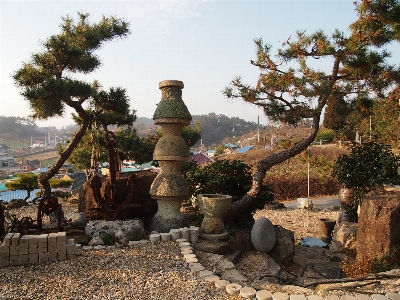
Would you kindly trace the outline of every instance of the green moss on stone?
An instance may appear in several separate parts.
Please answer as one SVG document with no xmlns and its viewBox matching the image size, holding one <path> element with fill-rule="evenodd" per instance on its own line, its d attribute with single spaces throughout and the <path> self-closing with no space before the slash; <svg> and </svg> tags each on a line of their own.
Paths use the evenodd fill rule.
<svg viewBox="0 0 400 300">
<path fill-rule="evenodd" d="M 178 118 L 192 120 L 192 117 L 187 108 L 184 102 L 180 99 L 176 99 L 164 100 L 162 99 L 157 106 L 157 108 L 153 116 L 153 121 L 154 119 L 169 118 Z"/>
</svg>

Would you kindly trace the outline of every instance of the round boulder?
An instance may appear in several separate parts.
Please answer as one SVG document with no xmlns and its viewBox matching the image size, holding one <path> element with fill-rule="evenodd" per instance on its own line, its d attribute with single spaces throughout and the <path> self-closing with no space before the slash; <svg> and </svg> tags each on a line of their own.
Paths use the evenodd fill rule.
<svg viewBox="0 0 400 300">
<path fill-rule="evenodd" d="M 68 215 L 67 215 L 66 219 L 69 220 L 70 220 L 72 226 L 75 227 L 82 227 L 86 226 L 88 222 L 89 222 L 84 213 L 79 212 L 75 212 Z"/>
<path fill-rule="evenodd" d="M 107 244 L 105 240 L 111 237 L 118 243 L 124 243 L 130 241 L 138 240 L 142 239 L 145 233 L 144 226 L 143 222 L 139 219 L 134 219 L 132 220 L 121 220 L 109 221 L 101 220 L 91 221 L 86 225 L 85 230 L 86 234 L 91 238 L 96 237 L 100 237 Z"/>
<path fill-rule="evenodd" d="M 276 238 L 277 240 L 275 228 L 271 221 L 267 218 L 263 217 L 256 220 L 251 231 L 251 241 L 256 251 L 263 253 L 267 253 L 271 251 L 274 247 L 276 243 Z"/>
</svg>

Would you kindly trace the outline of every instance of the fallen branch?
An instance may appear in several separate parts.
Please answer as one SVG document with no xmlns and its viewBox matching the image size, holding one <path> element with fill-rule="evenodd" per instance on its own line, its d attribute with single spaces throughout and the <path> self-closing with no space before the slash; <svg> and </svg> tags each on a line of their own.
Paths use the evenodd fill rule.
<svg viewBox="0 0 400 300">
<path fill-rule="evenodd" d="M 356 279 L 347 279 L 331 280 L 327 280 L 311 283 L 307 285 L 304 286 L 304 288 L 320 284 L 342 283 L 370 280 L 375 279 L 383 279 L 396 278 L 400 278 L 400 276 L 396 275 L 376 274 L 371 274 L 364 277 Z"/>
<path fill-rule="evenodd" d="M 355 288 L 357 288 L 370 285 L 373 284 L 379 284 L 382 282 L 378 281 L 375 281 L 371 282 L 362 284 L 354 285 L 343 287 L 330 287 L 324 290 L 342 290 L 356 293 L 371 294 L 386 294 L 384 293 L 375 292 L 369 291 L 365 291 L 357 289 Z"/>
</svg>

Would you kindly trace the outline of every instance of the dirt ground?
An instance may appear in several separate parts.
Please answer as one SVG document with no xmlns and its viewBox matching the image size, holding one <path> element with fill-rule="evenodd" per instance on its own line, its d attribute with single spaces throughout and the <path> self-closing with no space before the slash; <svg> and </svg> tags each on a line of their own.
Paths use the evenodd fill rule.
<svg viewBox="0 0 400 300">
<path fill-rule="evenodd" d="M 44 151 L 38 152 L 32 153 L 34 152 L 20 153 L 16 153 L 14 157 L 16 162 L 22 160 L 22 157 L 25 161 L 28 160 L 37 160 L 41 161 L 49 159 L 51 159 L 59 157 L 57 150 L 51 150 L 49 151 Z"/>
</svg>

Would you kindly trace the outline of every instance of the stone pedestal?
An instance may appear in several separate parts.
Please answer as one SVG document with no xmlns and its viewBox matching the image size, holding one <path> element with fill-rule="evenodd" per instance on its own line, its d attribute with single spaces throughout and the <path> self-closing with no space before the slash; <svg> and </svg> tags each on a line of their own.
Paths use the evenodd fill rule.
<svg viewBox="0 0 400 300">
<path fill-rule="evenodd" d="M 188 199 L 189 191 L 188 187 L 181 173 L 181 166 L 183 161 L 188 161 L 189 157 L 189 153 L 186 144 L 181 136 L 183 127 L 190 124 L 191 116 L 187 108 L 182 99 L 183 82 L 174 80 L 167 80 L 160 82 L 159 87 L 162 93 L 162 97 L 153 116 L 154 124 L 161 126 L 163 136 L 159 139 L 154 150 L 153 159 L 158 161 L 161 169 L 161 171 L 152 184 L 150 190 L 150 194 L 152 198 L 157 200 L 158 206 L 158 210 L 150 222 L 150 230 L 161 232 L 168 232 L 172 229 L 183 227 L 187 225 L 183 216 L 180 212 L 181 201 Z"/>
<path fill-rule="evenodd" d="M 207 234 L 222 234 L 225 230 L 223 220 L 223 216 L 229 207 L 232 201 L 232 197 L 228 195 L 214 194 L 199 194 L 198 196 L 199 206 L 204 215 L 204 218 L 201 227 L 202 231 Z"/>
</svg>

